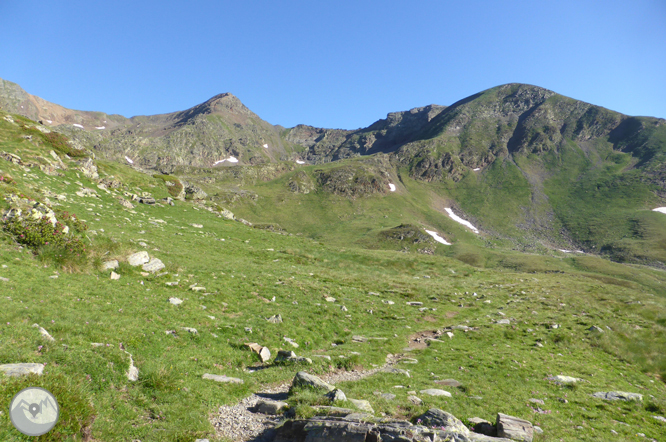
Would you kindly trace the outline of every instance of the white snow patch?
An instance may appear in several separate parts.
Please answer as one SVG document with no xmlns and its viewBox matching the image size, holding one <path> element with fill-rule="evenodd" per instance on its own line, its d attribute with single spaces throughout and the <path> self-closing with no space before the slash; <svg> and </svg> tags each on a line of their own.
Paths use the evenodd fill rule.
<svg viewBox="0 0 666 442">
<path fill-rule="evenodd" d="M 451 208 L 445 208 L 445 209 L 451 218 L 455 221 L 459 223 L 464 225 L 469 228 L 475 233 L 479 233 L 478 229 L 469 222 L 461 218 L 454 213 Z"/>
<path fill-rule="evenodd" d="M 263 146 L 264 148 L 268 148 L 269 147 L 268 144 L 264 144 Z"/>
<path fill-rule="evenodd" d="M 391 192 L 394 192 L 396 190 L 396 186 L 394 184 L 390 183 L 389 182 L 389 187 Z"/>
<path fill-rule="evenodd" d="M 445 245 L 451 245 L 451 243 L 449 243 L 436 232 L 435 231 L 425 230 L 425 232 L 432 236 L 436 241 L 441 243 Z"/>
<path fill-rule="evenodd" d="M 45 120 L 50 124 L 54 123 L 52 121 L 52 120 Z"/>
<path fill-rule="evenodd" d="M 296 160 L 296 163 L 299 164 L 305 164 L 305 162 L 300 160 Z"/>
<path fill-rule="evenodd" d="M 221 159 L 223 160 L 219 160 L 214 163 L 214 165 L 217 165 L 218 164 L 226 161 L 226 159 Z"/>
<path fill-rule="evenodd" d="M 77 127 L 82 129 L 85 127 L 79 124 L 73 124 L 74 127 Z"/>
<path fill-rule="evenodd" d="M 105 129 L 105 126 L 101 126 L 99 127 L 95 127 L 95 129 L 101 130 Z"/>
<path fill-rule="evenodd" d="M 479 168 L 474 168 L 473 171 L 478 171 L 481 169 Z"/>
<path fill-rule="evenodd" d="M 125 160 L 126 159 L 128 163 L 132 164 L 134 163 L 133 160 L 132 161 L 129 157 L 125 156 Z"/>
<path fill-rule="evenodd" d="M 569 250 L 561 249 L 557 249 L 561 252 L 566 253 L 573 253 Z"/>
<path fill-rule="evenodd" d="M 227 159 L 227 161 L 234 163 L 238 163 L 238 159 L 236 159 L 236 158 L 232 156 Z"/>
<path fill-rule="evenodd" d="M 654 211 L 666 214 L 666 207 L 660 207 L 653 209 L 653 211 Z"/>
</svg>

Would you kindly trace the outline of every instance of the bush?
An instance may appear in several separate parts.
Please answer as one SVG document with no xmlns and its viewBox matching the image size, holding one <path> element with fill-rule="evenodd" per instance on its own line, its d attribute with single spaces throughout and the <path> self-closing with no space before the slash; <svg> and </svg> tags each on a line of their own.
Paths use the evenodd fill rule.
<svg viewBox="0 0 666 442">
<path fill-rule="evenodd" d="M 46 142 L 51 145 L 54 150 L 61 153 L 65 154 L 71 157 L 85 157 L 89 155 L 83 150 L 76 149 L 71 146 L 67 137 L 61 134 L 56 132 L 44 133 L 38 132 Z"/>
<path fill-rule="evenodd" d="M 154 178 L 164 181 L 167 186 L 167 190 L 172 197 L 178 197 L 183 189 L 182 183 L 175 177 L 167 175 L 157 175 L 153 175 Z"/>
</svg>

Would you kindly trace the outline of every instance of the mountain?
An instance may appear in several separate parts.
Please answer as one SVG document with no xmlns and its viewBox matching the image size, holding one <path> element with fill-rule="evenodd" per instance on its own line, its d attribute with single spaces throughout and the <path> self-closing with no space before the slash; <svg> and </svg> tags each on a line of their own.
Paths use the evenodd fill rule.
<svg viewBox="0 0 666 442">
<path fill-rule="evenodd" d="M 327 212 L 338 205 L 335 199 L 322 206 L 321 199 L 326 194 L 367 204 L 391 194 L 390 185 L 398 186 L 393 198 L 404 198 L 395 208 L 410 214 L 409 224 L 436 226 L 451 237 L 459 228 L 445 209 L 453 210 L 480 228 L 485 238 L 499 245 L 524 250 L 578 249 L 590 253 L 598 253 L 619 261 L 641 262 L 661 266 L 666 262 L 666 227 L 652 208 L 666 206 L 666 121 L 658 118 L 629 116 L 563 96 L 544 88 L 522 84 L 507 84 L 483 91 L 448 106 L 431 105 L 389 114 L 368 127 L 356 130 L 327 129 L 301 125 L 288 129 L 266 123 L 231 94 L 222 94 L 187 110 L 167 114 L 127 118 L 92 112 L 71 111 L 28 94 L 14 83 L 2 82 L 0 104 L 4 109 L 36 119 L 71 138 L 73 146 L 94 152 L 97 158 L 122 162 L 132 161 L 133 167 L 175 175 L 201 189 L 214 201 L 232 206 L 243 216 L 266 223 L 277 223 L 288 229 L 363 243 L 375 243 L 368 235 L 381 235 L 376 224 L 333 218 Z M 293 192 L 298 195 L 296 211 L 306 210 L 296 219 L 280 208 Z M 470 237 L 463 242 L 481 245 Z M 371 213 L 380 207 L 375 206 L 366 208 Z M 490 261 L 474 258 L 481 265 Z M 348 204 L 341 200 L 338 211 Z"/>
</svg>

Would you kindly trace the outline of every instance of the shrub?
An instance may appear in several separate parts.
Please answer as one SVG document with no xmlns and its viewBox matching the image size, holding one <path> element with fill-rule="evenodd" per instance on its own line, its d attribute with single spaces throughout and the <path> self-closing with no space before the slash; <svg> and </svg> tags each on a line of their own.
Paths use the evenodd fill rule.
<svg viewBox="0 0 666 442">
<path fill-rule="evenodd" d="M 157 175 L 153 175 L 154 178 L 159 179 L 165 182 L 167 189 L 169 193 L 173 198 L 178 197 L 183 189 L 182 183 L 175 177 L 168 175 L 161 175 L 155 174 Z"/>
<path fill-rule="evenodd" d="M 0 175 L 0 183 L 10 184 L 15 184 L 15 180 L 12 177 L 4 175 Z"/>
<path fill-rule="evenodd" d="M 84 150 L 76 149 L 71 146 L 67 137 L 61 134 L 56 132 L 44 133 L 38 132 L 46 142 L 51 145 L 54 150 L 61 153 L 65 154 L 71 157 L 84 157 L 88 156 Z"/>
</svg>

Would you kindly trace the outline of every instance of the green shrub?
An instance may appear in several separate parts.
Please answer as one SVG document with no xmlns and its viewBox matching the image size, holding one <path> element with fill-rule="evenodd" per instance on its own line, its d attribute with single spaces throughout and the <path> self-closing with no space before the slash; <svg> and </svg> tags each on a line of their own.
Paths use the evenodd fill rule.
<svg viewBox="0 0 666 442">
<path fill-rule="evenodd" d="M 3 230 L 11 234 L 17 242 L 26 246 L 32 249 L 37 253 L 44 252 L 44 257 L 49 257 L 56 262 L 63 263 L 84 260 L 88 254 L 84 243 L 78 238 L 71 234 L 67 234 L 63 233 L 64 225 L 61 221 L 53 225 L 46 216 L 36 221 L 23 220 L 16 218 L 3 220 Z M 82 228 L 83 223 L 78 222 L 75 224 Z"/>
<path fill-rule="evenodd" d="M 167 190 L 172 197 L 177 197 L 183 191 L 183 186 L 181 182 L 175 177 L 168 175 L 153 175 L 154 178 L 164 181 L 167 186 Z"/>
<path fill-rule="evenodd" d="M 67 137 L 61 134 L 56 132 L 44 133 L 39 132 L 40 136 L 43 138 L 46 143 L 50 144 L 52 148 L 56 151 L 67 155 L 71 157 L 84 157 L 88 156 L 86 151 L 78 149 L 73 148 L 69 143 Z"/>
</svg>

